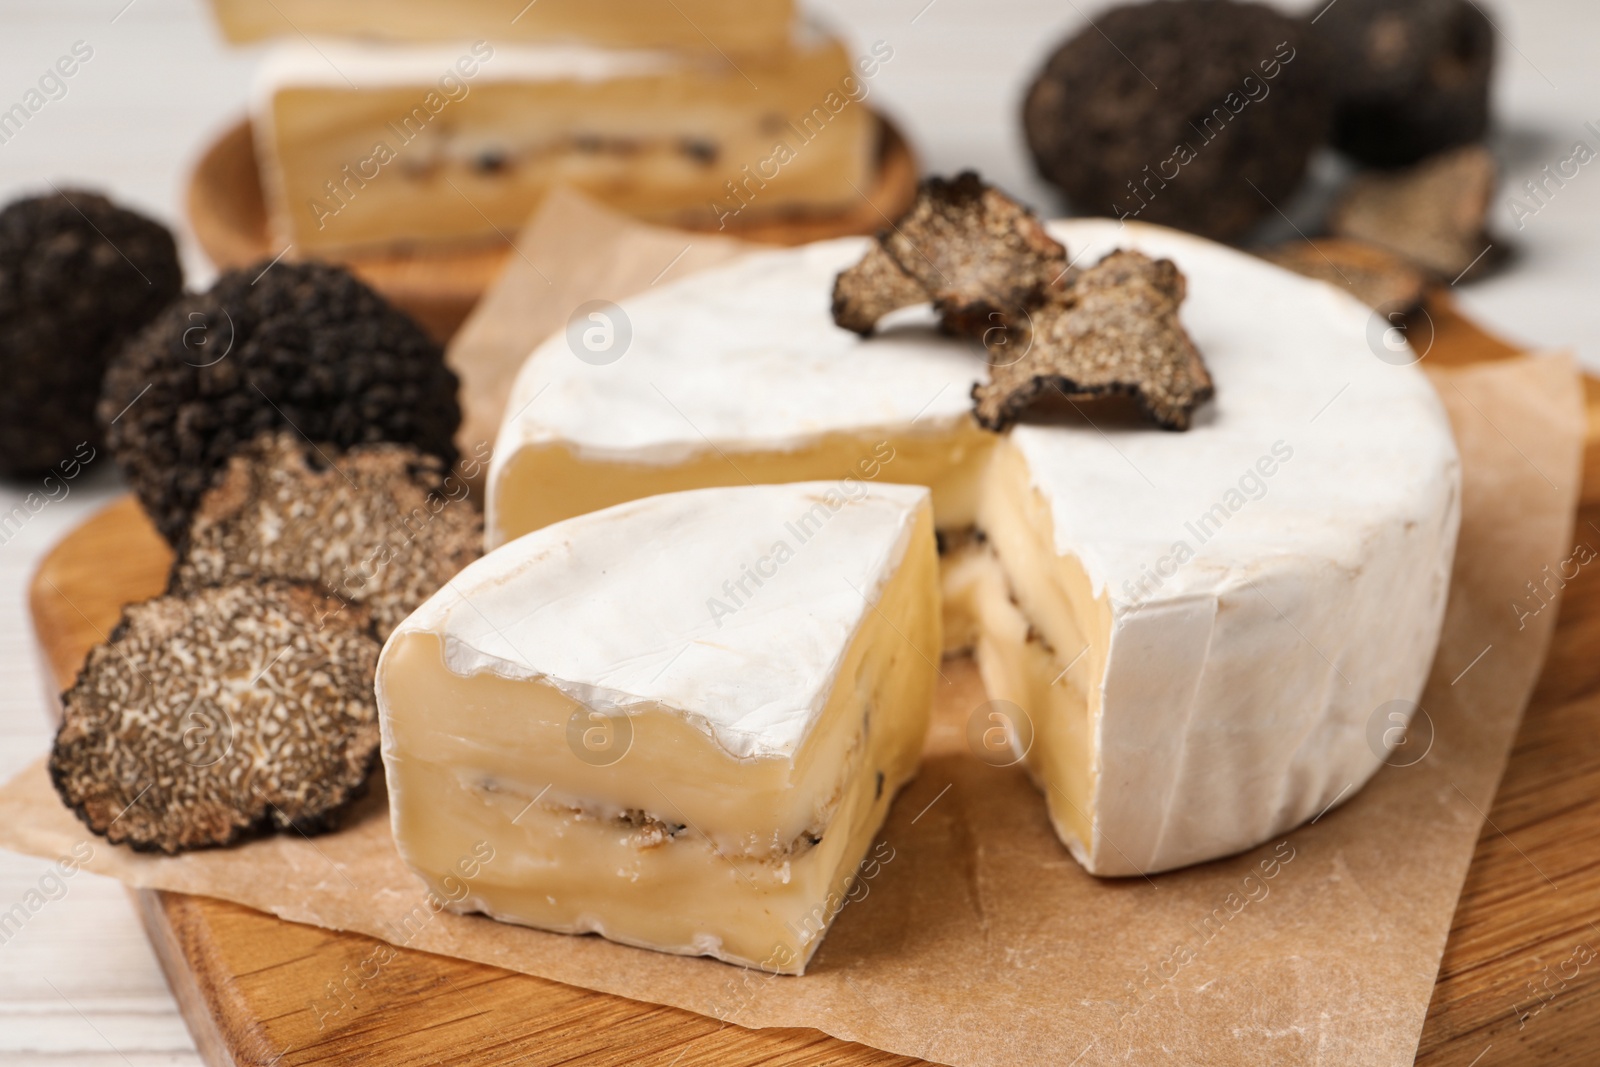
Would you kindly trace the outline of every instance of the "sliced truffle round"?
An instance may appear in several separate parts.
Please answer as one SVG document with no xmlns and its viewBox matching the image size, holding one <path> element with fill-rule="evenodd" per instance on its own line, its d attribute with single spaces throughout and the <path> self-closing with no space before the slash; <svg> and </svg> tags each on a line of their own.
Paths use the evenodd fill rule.
<svg viewBox="0 0 1600 1067">
<path fill-rule="evenodd" d="M 203 590 L 189 597 L 164 597 L 130 606 L 109 642 L 92 650 L 74 685 L 64 695 L 65 714 L 49 762 L 50 775 L 62 798 L 94 832 L 135 849 L 170 853 L 225 844 L 264 830 L 293 828 L 308 834 L 335 828 L 342 813 L 362 794 L 378 756 L 379 730 L 373 682 L 379 647 L 362 609 L 349 609 L 309 585 L 244 583 Z"/>
<path fill-rule="evenodd" d="M 452 439 L 460 421 L 456 377 L 445 365 L 442 350 L 417 324 L 344 269 L 320 262 L 264 264 L 223 275 L 208 293 L 179 300 L 122 350 L 108 369 L 99 409 L 114 457 L 161 533 L 177 546 L 200 499 L 232 454 L 264 431 L 288 428 L 338 448 L 381 442 L 406 444 L 452 465 L 457 455 Z"/>
<path fill-rule="evenodd" d="M 1487 16 L 1473 0 L 1341 0 L 1319 15 L 1315 29 L 1324 40 L 1336 95 L 1333 131 L 1334 146 L 1363 163 L 1388 167 L 1412 164 L 1441 150 L 1481 139 L 1489 126 L 1490 86 L 1494 64 L 1495 29 Z"/>
<path fill-rule="evenodd" d="M 1311 153 L 1325 138 L 1330 105 L 1319 63 L 1302 24 L 1263 5 L 1225 0 L 1158 0 L 1109 10 L 1054 52 L 1027 92 L 1023 114 L 1026 136 L 1040 174 L 1063 189 L 1076 213 L 1127 218 L 1173 226 L 1218 239 L 1237 239 L 1296 191 L 1304 176 Z"/>
<path fill-rule="evenodd" d="M 171 592 L 181 592 L 258 577 L 308 582 L 369 609 L 380 640 L 481 552 L 483 518 L 464 481 L 437 458 L 407 446 L 383 444 L 357 447 L 344 452 L 309 445 L 292 431 L 280 431 L 260 437 L 231 458 L 218 483 L 202 498 L 171 577 Z"/>
<path fill-rule="evenodd" d="M 62 191 L 47 196 L 18 200 L 0 211 L 0 382 L 0 476 L 44 474 L 67 460 L 85 458 L 78 447 L 99 448 L 103 438 L 94 414 L 106 365 L 118 347 L 180 295 L 183 277 L 173 237 L 162 224 L 85 191 Z"/>
</svg>

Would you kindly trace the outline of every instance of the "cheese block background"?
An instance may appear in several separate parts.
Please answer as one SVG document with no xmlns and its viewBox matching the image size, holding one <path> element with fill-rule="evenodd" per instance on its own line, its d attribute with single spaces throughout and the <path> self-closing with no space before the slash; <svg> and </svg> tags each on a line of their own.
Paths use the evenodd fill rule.
<svg viewBox="0 0 1600 1067">
<path fill-rule="evenodd" d="M 1380 703 L 1416 700 L 1436 644 L 1459 515 L 1459 465 L 1441 404 L 1419 369 L 1372 344 L 1372 311 L 1338 291 L 1212 243 L 1152 226 L 1074 219 L 1051 225 L 1072 256 L 1090 264 L 1119 245 L 1174 259 L 1189 281 L 1181 315 L 1217 382 L 1217 396 L 1182 435 L 1089 415 L 1013 429 L 978 488 L 988 435 L 972 436 L 968 395 L 984 364 L 971 345 L 936 334 L 928 311 L 897 314 L 870 340 L 833 326 L 829 309 L 833 275 L 860 257 L 866 240 L 850 238 L 752 256 L 620 303 L 630 340 L 618 356 L 588 360 L 562 332 L 535 349 L 514 386 L 491 469 L 487 519 L 492 543 L 521 532 L 526 501 L 556 513 L 605 495 L 780 477 L 843 477 L 882 440 L 894 446 L 869 477 L 933 482 L 940 524 L 988 527 L 1025 615 L 1052 648 L 1060 683 L 1078 692 L 1048 712 L 1018 682 L 1003 683 L 995 657 L 979 657 L 994 696 L 1009 695 L 1050 739 L 1063 717 L 1086 716 L 1086 723 L 1033 759 L 1058 829 L 1088 870 L 1114 876 L 1162 870 L 1238 851 L 1307 819 L 1373 773 L 1381 759 L 1366 739 L 1367 714 Z M 1025 554 L 1030 527 L 1046 535 L 1043 553 Z"/>
<path fill-rule="evenodd" d="M 717 47 L 698 27 L 701 23 L 715 28 L 721 47 L 740 54 L 782 48 L 796 14 L 791 0 L 674 0 L 670 5 L 654 0 L 538 0 L 521 5 L 495 0 L 211 0 L 211 8 L 226 37 L 233 43 L 249 43 L 265 39 L 310 36 L 350 37 L 403 41 L 431 41 L 483 37 L 534 42 L 578 42 L 620 46 L 665 47 L 709 52 Z"/>
<path fill-rule="evenodd" d="M 306 251 L 494 242 L 519 229 L 551 186 L 568 183 L 635 215 L 702 226 L 726 220 L 833 214 L 853 204 L 871 169 L 877 147 L 877 124 L 867 109 L 851 98 L 868 92 L 856 75 L 879 61 L 853 59 L 841 42 L 809 26 L 800 26 L 788 47 L 740 67 L 713 53 L 611 48 L 575 44 L 533 45 L 466 39 L 436 45 L 297 40 L 275 46 L 257 73 L 252 122 L 269 220 L 279 242 L 291 242 Z"/>
</svg>

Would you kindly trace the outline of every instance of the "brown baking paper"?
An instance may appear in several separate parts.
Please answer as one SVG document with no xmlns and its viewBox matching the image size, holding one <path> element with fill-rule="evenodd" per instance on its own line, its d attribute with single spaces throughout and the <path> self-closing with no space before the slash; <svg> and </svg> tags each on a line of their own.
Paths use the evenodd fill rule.
<svg viewBox="0 0 1600 1067">
<path fill-rule="evenodd" d="M 773 977 L 704 959 L 678 957 L 427 910 L 422 889 L 394 853 L 382 796 L 366 800 L 347 830 L 310 841 L 290 834 L 179 858 L 139 855 L 89 836 L 54 796 L 40 761 L 0 791 L 0 846 L 52 858 L 93 843 L 85 868 L 137 885 L 226 898 L 284 917 L 722 1018 L 747 1027 L 810 1027 L 850 1040 L 954 1065 L 1221 1062 L 1244 1064 L 1411 1064 L 1454 908 L 1484 818 L 1554 627 L 1555 608 L 1519 614 L 1528 582 L 1569 555 L 1583 431 L 1580 382 L 1570 357 L 1546 355 L 1434 374 L 1464 457 L 1463 523 L 1443 638 L 1422 704 L 1425 713 L 1394 763 L 1335 810 L 1242 856 L 1151 878 L 1098 880 L 1081 871 L 1050 831 L 1042 798 L 1019 768 L 995 769 L 969 755 L 965 725 L 985 697 L 968 660 L 949 661 L 921 774 L 896 802 L 862 877 L 804 978 Z M 617 222 L 571 206 L 533 226 L 523 265 L 493 299 L 540 304 L 502 359 L 519 359 L 529 337 L 587 298 L 615 299 L 648 285 L 682 246 L 708 240 Z"/>
</svg>

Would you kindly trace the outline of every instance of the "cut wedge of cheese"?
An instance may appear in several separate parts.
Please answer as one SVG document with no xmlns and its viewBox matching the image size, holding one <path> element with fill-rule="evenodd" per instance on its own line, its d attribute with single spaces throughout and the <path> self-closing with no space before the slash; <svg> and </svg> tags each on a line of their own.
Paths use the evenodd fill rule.
<svg viewBox="0 0 1600 1067">
<path fill-rule="evenodd" d="M 227 39 L 236 45 L 274 38 L 301 39 L 302 35 L 400 41 L 447 41 L 483 38 L 495 41 L 538 43 L 560 42 L 739 53 L 777 51 L 787 42 L 795 13 L 791 0 L 566 0 L 509 1 L 505 0 L 278 0 L 211 0 L 213 11 Z"/>
<path fill-rule="evenodd" d="M 783 51 L 741 65 L 717 53 L 609 49 L 578 45 L 520 45 L 482 41 L 452 45 L 381 45 L 332 41 L 279 44 L 258 71 L 253 103 L 253 125 L 271 226 L 277 239 L 305 251 L 502 240 L 520 230 L 547 190 L 568 184 L 619 210 L 650 219 L 716 228 L 730 219 L 833 213 L 857 199 L 875 161 L 879 124 L 861 101 L 866 91 L 842 45 L 836 39 L 805 29 Z"/>
<path fill-rule="evenodd" d="M 559 523 L 504 546 L 466 569 L 393 633 L 378 664 L 377 689 L 394 837 L 402 857 L 442 899 L 504 920 L 792 973 L 801 973 L 841 905 L 896 792 L 914 773 L 926 730 L 940 646 L 936 549 L 927 489 L 856 482 L 709 489 L 653 497 Z M 495 857 L 462 889 L 459 863 L 486 850 Z"/>
<path fill-rule="evenodd" d="M 1248 849 L 1352 796 L 1383 761 L 1385 733 L 1367 724 L 1419 698 L 1439 636 L 1459 517 L 1459 462 L 1443 408 L 1422 373 L 1385 345 L 1387 325 L 1346 294 L 1200 238 L 1146 225 L 1075 219 L 1050 226 L 1076 262 L 1091 263 L 1118 247 L 1172 259 L 1188 280 L 1181 319 L 1205 358 L 1218 390 L 1187 433 L 1160 432 L 1093 405 L 1036 417 L 998 438 L 971 424 L 969 389 L 986 374 L 981 353 L 932 329 L 930 313 L 908 309 L 867 340 L 833 326 L 828 305 L 834 272 L 858 260 L 867 242 L 851 239 L 761 254 L 622 302 L 632 341 L 619 359 L 594 366 L 558 337 L 533 352 L 519 377 L 492 463 L 487 534 L 492 543 L 655 484 L 677 485 L 844 476 L 855 450 L 886 441 L 896 458 L 876 463 L 876 478 L 931 485 L 940 527 L 977 526 L 982 546 L 950 557 L 943 610 L 954 647 L 973 647 L 991 697 L 1015 703 L 1032 726 L 1026 759 L 1063 841 L 1090 872 L 1114 876 L 1159 871 Z"/>
</svg>

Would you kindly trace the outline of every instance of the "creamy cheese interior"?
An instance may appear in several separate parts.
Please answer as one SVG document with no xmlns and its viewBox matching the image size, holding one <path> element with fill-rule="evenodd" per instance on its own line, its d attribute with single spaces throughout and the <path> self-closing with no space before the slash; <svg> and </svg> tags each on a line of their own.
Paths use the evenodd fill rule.
<svg viewBox="0 0 1600 1067">
<path fill-rule="evenodd" d="M 880 474 L 890 482 L 929 486 L 939 527 L 960 529 L 970 525 L 976 516 L 979 479 L 995 439 L 966 419 L 926 432 L 898 430 L 875 434 L 826 434 L 805 448 L 734 451 L 710 449 L 695 452 L 675 463 L 659 465 L 602 456 L 585 456 L 565 443 L 531 444 L 517 451 L 499 470 L 487 535 L 493 545 L 570 517 L 648 495 L 708 487 L 872 478 Z"/>
<path fill-rule="evenodd" d="M 690 574 L 668 587 L 706 595 L 657 613 L 664 626 L 679 621 L 677 640 L 708 646 L 721 676 L 675 678 L 676 661 L 642 666 L 625 695 L 543 650 L 527 613 L 563 610 L 565 582 L 541 578 L 546 571 L 587 572 L 588 560 L 565 560 L 562 548 L 625 508 L 573 520 L 485 557 L 396 632 L 383 653 L 378 684 L 395 841 L 404 859 L 437 888 L 476 841 L 489 841 L 497 857 L 473 880 L 464 907 L 520 923 L 797 973 L 811 956 L 899 788 L 914 774 L 926 727 L 940 645 L 936 553 L 926 490 L 887 487 L 843 506 L 757 592 L 745 608 L 756 618 L 706 622 L 704 600 L 725 593 Z M 788 486 L 689 493 L 668 522 L 650 500 L 602 534 L 616 550 L 645 552 L 666 567 L 742 555 L 753 527 L 782 530 L 775 518 L 805 514 L 828 487 Z M 630 611 L 630 599 L 651 594 L 600 578 L 585 591 L 590 623 Z M 778 707 L 753 696 L 784 659 L 815 663 Z M 491 620 L 472 637 L 449 620 L 457 612 Z M 489 648 L 495 635 L 527 651 L 525 659 Z M 591 753 L 577 737 L 602 730 L 606 744 Z M 569 640 L 581 640 L 585 625 L 574 616 Z M 450 647 L 461 640 L 483 646 L 469 653 Z M 754 494 L 763 508 L 737 506 Z"/>
</svg>

